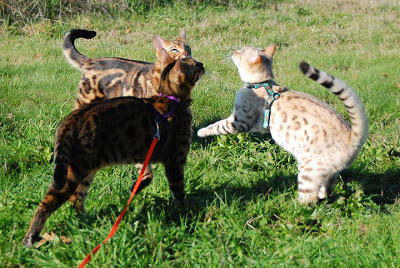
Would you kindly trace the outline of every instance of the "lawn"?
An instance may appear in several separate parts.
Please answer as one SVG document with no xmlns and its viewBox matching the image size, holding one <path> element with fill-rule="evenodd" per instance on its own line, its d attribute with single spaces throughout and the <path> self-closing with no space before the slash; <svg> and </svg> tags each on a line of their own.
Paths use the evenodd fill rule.
<svg viewBox="0 0 400 268">
<path fill-rule="evenodd" d="M 332 106 L 348 119 L 345 107 L 336 96 L 303 75 L 297 67 L 302 60 L 345 81 L 357 92 L 364 104 L 370 121 L 369 137 L 353 166 L 342 172 L 331 198 L 319 204 L 304 207 L 297 202 L 296 163 L 293 157 L 276 145 L 269 135 L 250 134 L 225 136 L 201 139 L 194 135 L 185 173 L 186 190 L 189 203 L 187 210 L 178 209 L 171 197 L 162 165 L 154 165 L 155 181 L 134 199 L 116 235 L 99 250 L 86 267 L 143 267 L 147 266 L 178 267 L 400 267 L 400 255 L 400 3 L 390 0 L 366 1 L 361 0 L 259 1 L 182 1 L 174 3 L 144 5 L 145 1 L 113 1 L 120 3 L 142 3 L 143 9 L 117 11 L 117 7 L 85 13 L 71 12 L 47 19 L 29 19 L 23 16 L 14 21 L 2 13 L 0 37 L 0 267 L 76 267 L 92 249 L 104 239 L 129 198 L 129 187 L 138 174 L 132 165 L 112 167 L 101 170 L 96 176 L 86 202 L 87 215 L 78 216 L 70 204 L 63 205 L 47 221 L 42 232 L 55 234 L 55 239 L 37 248 L 25 248 L 21 244 L 34 212 L 43 197 L 52 178 L 53 164 L 51 160 L 56 127 L 71 110 L 77 91 L 80 72 L 69 65 L 62 54 L 62 37 L 70 28 L 83 28 L 97 31 L 98 35 L 92 40 L 77 39 L 77 48 L 83 54 L 92 57 L 112 56 L 154 62 L 153 35 L 157 34 L 169 40 L 176 38 L 182 28 L 186 29 L 193 57 L 205 64 L 207 74 L 195 87 L 193 94 L 194 131 L 231 114 L 235 93 L 242 84 L 230 57 L 235 50 L 245 46 L 267 47 L 271 42 L 278 45 L 274 60 L 275 81 L 292 89 L 313 94 Z M 70 238 L 70 243 L 61 243 L 61 235 Z"/>
</svg>

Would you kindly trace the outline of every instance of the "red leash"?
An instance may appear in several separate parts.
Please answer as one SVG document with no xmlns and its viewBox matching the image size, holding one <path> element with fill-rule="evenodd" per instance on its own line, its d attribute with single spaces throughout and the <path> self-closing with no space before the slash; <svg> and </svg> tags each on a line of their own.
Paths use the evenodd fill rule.
<svg viewBox="0 0 400 268">
<path fill-rule="evenodd" d="M 156 144 L 160 138 L 158 134 L 158 123 L 157 126 L 157 132 L 153 140 L 140 173 L 130 197 L 128 202 L 127 203 L 127 204 L 121 213 L 118 217 L 111 230 L 108 236 L 104 239 L 103 244 L 104 244 L 112 237 L 113 237 L 118 228 L 119 225 L 125 214 L 128 207 L 129 207 L 130 203 L 134 196 L 142 180 L 144 172 L 150 160 L 152 154 L 154 150 Z M 100 249 L 101 245 L 102 244 L 98 244 L 92 251 L 92 253 L 89 253 L 86 257 L 78 267 L 79 268 L 83 268 L 91 259 L 91 255 L 97 254 L 95 253 Z"/>
</svg>

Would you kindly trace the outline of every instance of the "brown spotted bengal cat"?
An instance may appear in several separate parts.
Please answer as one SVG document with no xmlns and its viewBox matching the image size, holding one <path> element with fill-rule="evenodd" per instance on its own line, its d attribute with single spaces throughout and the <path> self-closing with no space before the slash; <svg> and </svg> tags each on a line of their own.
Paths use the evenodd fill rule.
<svg viewBox="0 0 400 268">
<path fill-rule="evenodd" d="M 82 71 L 82 76 L 79 85 L 79 91 L 73 109 L 77 109 L 83 104 L 90 103 L 106 99 L 125 96 L 132 96 L 142 98 L 147 98 L 156 95 L 160 79 L 161 71 L 159 58 L 161 50 L 164 48 L 173 59 L 191 57 L 191 50 L 186 41 L 186 32 L 183 28 L 178 38 L 172 41 L 165 40 L 156 34 L 154 38 L 154 43 L 156 50 L 156 60 L 154 64 L 152 63 L 126 59 L 105 57 L 99 58 L 89 58 L 78 52 L 74 44 L 75 39 L 80 38 L 90 39 L 96 36 L 96 32 L 80 29 L 73 29 L 64 36 L 64 54 L 69 63 L 74 67 Z M 153 177 L 152 165 L 148 165 L 144 177 Z M 142 167 L 142 162 L 135 165 L 139 173 Z M 134 188 L 132 184 L 131 190 Z"/>
<path fill-rule="evenodd" d="M 156 146 L 151 159 L 151 163 L 160 162 L 164 165 L 167 179 L 173 195 L 180 205 L 184 205 L 185 201 L 184 182 L 184 168 L 191 141 L 192 133 L 191 91 L 198 80 L 204 75 L 205 71 L 203 64 L 191 58 L 172 60 L 164 49 L 160 55 L 160 60 L 162 72 L 159 92 L 162 94 L 146 99 L 141 99 L 134 97 L 125 97 L 111 99 L 86 105 L 67 116 L 57 129 L 54 154 L 54 178 L 43 200 L 34 214 L 30 227 L 23 241 L 23 245 L 30 246 L 40 238 L 40 233 L 47 218 L 59 207 L 70 198 L 78 212 L 85 212 L 84 205 L 88 190 L 97 171 L 106 165 L 129 163 L 142 163 L 148 151 L 154 135 L 158 120 L 160 139 Z M 149 184 L 151 180 L 142 180 L 141 189 Z"/>
</svg>

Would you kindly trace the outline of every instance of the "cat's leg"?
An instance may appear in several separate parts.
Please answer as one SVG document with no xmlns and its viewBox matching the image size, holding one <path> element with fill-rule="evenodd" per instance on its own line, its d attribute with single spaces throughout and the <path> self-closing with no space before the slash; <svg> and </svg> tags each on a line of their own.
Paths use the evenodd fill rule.
<svg viewBox="0 0 400 268">
<path fill-rule="evenodd" d="M 333 190 L 334 185 L 338 176 L 338 173 L 331 173 L 325 169 L 317 167 L 311 163 L 305 164 L 299 164 L 298 184 L 299 192 L 298 199 L 300 203 L 308 204 L 322 200 L 327 198 Z"/>
<path fill-rule="evenodd" d="M 203 137 L 216 135 L 235 134 L 239 132 L 239 128 L 244 128 L 240 130 L 245 132 L 245 127 L 242 127 L 242 123 L 241 125 L 240 122 L 235 122 L 235 117 L 232 113 L 232 115 L 225 119 L 216 122 L 206 127 L 202 128 L 198 130 L 197 134 L 199 137 Z M 235 127 L 239 127 L 238 129 Z M 235 125 L 238 124 L 237 126 Z"/>
<path fill-rule="evenodd" d="M 334 173 L 336 174 L 333 174 L 323 182 L 321 186 L 318 194 L 318 198 L 321 200 L 328 198 L 329 196 L 332 192 L 334 188 L 334 186 L 338 177 L 338 173 Z"/>
<path fill-rule="evenodd" d="M 138 188 L 137 193 L 138 193 L 144 188 L 150 184 L 154 177 L 152 168 L 151 164 L 148 164 L 144 172 L 142 181 Z M 141 163 L 139 163 L 135 165 L 139 175 L 141 171 L 143 166 L 143 164 Z M 132 192 L 136 183 L 136 181 L 131 185 L 130 190 L 130 192 Z"/>
<path fill-rule="evenodd" d="M 75 192 L 77 186 L 80 182 L 79 178 L 77 178 L 71 169 L 68 169 L 67 179 L 65 184 L 63 188 L 59 190 L 55 190 L 53 183 L 50 186 L 44 198 L 38 207 L 34 215 L 32 220 L 28 231 L 23 241 L 24 246 L 32 246 L 34 242 L 35 242 L 41 239 L 40 234 L 45 222 L 50 215 L 66 201 L 67 201 L 71 194 Z"/>
<path fill-rule="evenodd" d="M 84 208 L 85 202 L 85 200 L 87 196 L 88 191 L 90 187 L 94 177 L 96 173 L 96 171 L 92 171 L 86 176 L 78 186 L 75 191 L 70 197 L 69 199 L 73 204 L 76 210 L 77 214 L 84 213 L 86 213 L 85 206 Z"/>
<path fill-rule="evenodd" d="M 305 204 L 309 204 L 318 201 L 318 195 L 320 188 L 322 182 L 324 177 L 324 174 L 316 169 L 311 160 L 306 160 L 304 161 L 299 161 L 298 166 L 298 172 L 299 170 L 298 179 L 298 202 Z"/>
<path fill-rule="evenodd" d="M 169 158 L 168 162 L 164 164 L 166 176 L 168 181 L 169 187 L 175 199 L 181 207 L 185 206 L 185 201 L 184 178 L 184 168 L 186 161 L 186 156 L 185 154 L 184 158 L 180 157 L 179 156 L 174 159 L 173 158 Z"/>
</svg>

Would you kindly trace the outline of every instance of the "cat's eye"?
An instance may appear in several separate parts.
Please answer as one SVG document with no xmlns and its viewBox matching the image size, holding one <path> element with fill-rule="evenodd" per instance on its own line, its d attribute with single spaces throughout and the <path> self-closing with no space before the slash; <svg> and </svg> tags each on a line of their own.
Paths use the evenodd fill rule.
<svg viewBox="0 0 400 268">
<path fill-rule="evenodd" d="M 174 54 L 178 53 L 178 50 L 177 49 L 173 49 L 170 51 Z"/>
</svg>

